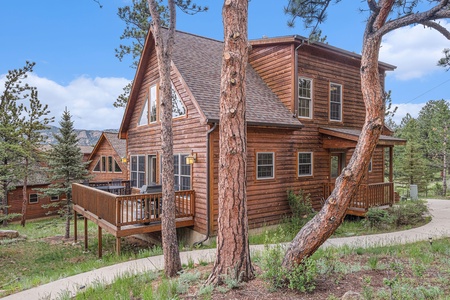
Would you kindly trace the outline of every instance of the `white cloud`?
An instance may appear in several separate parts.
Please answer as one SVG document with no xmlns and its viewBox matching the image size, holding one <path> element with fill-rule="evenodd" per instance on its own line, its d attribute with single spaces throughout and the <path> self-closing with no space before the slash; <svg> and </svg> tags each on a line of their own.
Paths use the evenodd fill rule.
<svg viewBox="0 0 450 300">
<path fill-rule="evenodd" d="M 392 118 L 395 123 L 399 125 L 400 125 L 402 119 L 409 113 L 413 118 L 417 118 L 421 109 L 425 106 L 426 103 L 411 103 L 405 104 L 401 103 L 399 104 L 393 104 L 393 107 L 397 107 L 397 110 L 393 118 Z"/>
<path fill-rule="evenodd" d="M 436 71 L 442 71 L 442 67 L 436 66 L 438 60 L 443 56 L 442 49 L 450 47 L 448 40 L 440 33 L 433 29 L 425 28 L 421 25 L 417 25 L 398 29 L 386 35 L 383 41 L 380 51 L 380 60 L 398 66 L 394 72 L 388 72 L 399 80 L 407 80 L 415 78 L 420 78 Z M 439 23 L 450 31 L 450 24 L 444 20 Z"/>
<path fill-rule="evenodd" d="M 63 112 L 66 107 L 72 116 L 72 120 L 76 129 L 94 129 L 98 130 L 109 129 L 119 129 L 122 120 L 124 108 L 115 108 L 113 104 L 118 96 L 123 92 L 122 88 L 130 81 L 124 78 L 100 78 L 78 77 L 67 85 L 63 86 L 53 81 L 46 78 L 40 77 L 33 73 L 28 76 L 27 82 L 32 86 L 37 87 L 39 98 L 42 103 L 48 105 L 51 115 L 55 117 L 55 121 L 54 125 L 59 127 L 59 123 Z M 5 79 L 5 75 L 0 75 L 0 84 L 3 86 Z"/>
</svg>

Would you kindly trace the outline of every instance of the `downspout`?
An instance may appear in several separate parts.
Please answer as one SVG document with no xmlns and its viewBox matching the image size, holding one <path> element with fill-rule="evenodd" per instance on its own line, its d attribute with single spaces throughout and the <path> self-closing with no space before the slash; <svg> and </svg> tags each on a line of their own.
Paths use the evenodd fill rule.
<svg viewBox="0 0 450 300">
<path fill-rule="evenodd" d="M 217 123 L 213 123 L 213 127 L 207 131 L 206 142 L 206 163 L 207 161 L 206 168 L 206 219 L 206 223 L 207 227 L 206 236 L 201 240 L 193 243 L 193 246 L 196 247 L 203 244 L 203 243 L 209 239 L 210 233 L 210 222 L 211 224 L 210 215 L 210 188 L 211 190 L 210 183 L 210 170 L 211 158 L 209 154 L 210 152 L 210 134 L 216 129 L 217 125 Z"/>
</svg>

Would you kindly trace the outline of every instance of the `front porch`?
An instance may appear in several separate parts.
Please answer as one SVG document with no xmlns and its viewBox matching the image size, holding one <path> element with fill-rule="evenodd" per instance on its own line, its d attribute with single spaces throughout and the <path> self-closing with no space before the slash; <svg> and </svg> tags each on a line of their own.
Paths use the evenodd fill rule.
<svg viewBox="0 0 450 300">
<path fill-rule="evenodd" d="M 385 183 L 365 184 L 360 185 L 356 194 L 350 203 L 346 213 L 350 215 L 361 216 L 365 216 L 369 208 L 374 207 L 379 207 L 383 208 L 392 206 L 392 205 L 399 200 L 397 195 L 394 191 L 394 186 L 393 182 L 383 182 Z M 335 186 L 335 183 L 326 183 L 323 187 L 323 196 L 326 200 L 331 194 Z"/>
<path fill-rule="evenodd" d="M 89 220 L 98 225 L 98 249 L 99 257 L 102 257 L 102 231 L 103 229 L 116 237 L 116 253 L 120 255 L 121 237 L 139 234 L 161 231 L 162 193 L 142 194 L 124 194 L 122 190 L 116 185 L 112 186 L 117 192 L 117 194 L 100 189 L 94 182 L 87 185 L 72 183 L 72 191 L 73 207 L 75 216 L 74 221 L 74 238 L 77 242 L 77 214 L 84 216 L 84 240 L 85 250 L 88 246 L 87 233 L 87 221 Z M 175 191 L 176 211 L 176 228 L 194 226 L 194 213 L 195 193 L 193 190 Z M 127 190 L 125 184 L 123 189 Z"/>
</svg>

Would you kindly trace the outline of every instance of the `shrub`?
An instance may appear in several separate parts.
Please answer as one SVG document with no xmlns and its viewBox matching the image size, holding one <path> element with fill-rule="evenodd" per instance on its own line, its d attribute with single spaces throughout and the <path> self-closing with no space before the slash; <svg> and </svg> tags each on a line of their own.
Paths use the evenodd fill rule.
<svg viewBox="0 0 450 300">
<path fill-rule="evenodd" d="M 412 225 L 416 225 L 424 222 L 426 216 L 429 212 L 426 203 L 423 201 L 412 201 L 408 202 L 404 202 L 394 206 L 388 209 L 389 214 L 393 217 L 394 223 L 397 227 L 402 226 Z"/>
<path fill-rule="evenodd" d="M 270 247 L 266 245 L 262 260 L 262 268 L 264 272 L 263 278 L 269 280 L 271 288 L 275 290 L 280 288 L 285 287 L 303 292 L 312 292 L 315 288 L 315 279 L 318 273 L 317 263 L 315 259 L 309 258 L 304 259 L 301 264 L 299 264 L 290 270 L 286 270 L 282 265 L 283 256 L 285 251 L 280 244 Z"/>
<path fill-rule="evenodd" d="M 369 208 L 367 213 L 366 214 L 366 224 L 371 228 L 384 229 L 388 228 L 393 224 L 394 220 L 387 210 L 382 209 L 375 207 L 371 207 L 373 208 Z"/>
<path fill-rule="evenodd" d="M 314 210 L 313 210 L 309 194 L 304 194 L 302 190 L 299 191 L 296 195 L 292 190 L 288 190 L 288 202 L 291 209 L 292 215 L 294 217 L 306 219 L 314 214 Z"/>
</svg>

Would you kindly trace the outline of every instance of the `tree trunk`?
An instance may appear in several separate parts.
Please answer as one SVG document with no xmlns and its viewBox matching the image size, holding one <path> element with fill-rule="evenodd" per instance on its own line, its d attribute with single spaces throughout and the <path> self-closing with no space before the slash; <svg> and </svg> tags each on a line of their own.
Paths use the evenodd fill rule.
<svg viewBox="0 0 450 300">
<path fill-rule="evenodd" d="M 309 257 L 332 235 L 342 222 L 346 214 L 346 210 L 351 200 L 356 193 L 363 177 L 366 172 L 373 152 L 378 142 L 384 124 L 385 102 L 385 93 L 381 85 L 378 67 L 378 56 L 382 35 L 376 35 L 376 31 L 385 21 L 390 9 L 385 7 L 376 17 L 369 20 L 364 37 L 360 72 L 362 93 L 366 109 L 365 123 L 354 152 L 350 161 L 336 181 L 335 188 L 326 201 L 320 212 L 309 222 L 304 226 L 290 244 L 283 260 L 283 267 L 290 269 L 291 267 L 300 263 L 305 258 Z"/>
<path fill-rule="evenodd" d="M 254 277 L 250 256 L 248 240 L 248 227 L 246 189 L 246 167 L 247 163 L 246 136 L 246 87 L 245 83 L 248 54 L 247 29 L 248 0 L 225 0 L 222 12 L 224 28 L 224 48 L 222 64 L 220 110 L 220 145 L 218 189 L 219 193 L 218 204 L 219 211 L 218 220 L 217 255 L 213 270 L 208 280 L 209 283 L 222 284 L 224 275 L 246 282 Z"/>
<path fill-rule="evenodd" d="M 70 236 L 70 220 L 72 215 L 71 208 L 71 193 L 69 193 L 65 196 L 67 197 L 66 204 L 66 222 L 65 233 L 65 237 L 67 240 Z"/>
<path fill-rule="evenodd" d="M 155 39 L 155 45 L 157 56 L 159 70 L 161 95 L 162 97 L 160 105 L 161 113 L 161 137 L 162 159 L 162 195 L 163 199 L 161 220 L 162 230 L 161 230 L 164 260 L 165 275 L 169 277 L 177 276 L 182 267 L 179 252 L 176 231 L 176 216 L 174 184 L 173 132 L 172 131 L 172 98 L 170 74 L 171 61 L 174 38 L 176 16 L 175 11 L 175 4 L 173 0 L 168 0 L 168 5 L 170 13 L 170 24 L 166 38 L 163 38 L 161 31 L 159 14 L 155 0 L 148 1 L 153 23 L 153 32 Z"/>
<path fill-rule="evenodd" d="M 26 170 L 23 182 L 23 186 L 22 197 L 23 197 L 22 202 L 22 206 L 21 215 L 22 213 L 21 220 L 21 226 L 25 227 L 26 221 L 26 217 L 28 202 L 27 191 L 28 171 L 28 167 L 29 163 L 28 158 L 25 158 L 25 170 Z"/>
<path fill-rule="evenodd" d="M 3 194 L 2 205 L 3 215 L 6 217 L 8 216 L 8 185 L 5 180 L 2 182 L 3 186 Z M 5 228 L 8 224 L 7 218 L 6 218 L 5 218 L 2 223 L 2 224 Z"/>
<path fill-rule="evenodd" d="M 447 189 L 447 147 L 448 127 L 449 126 L 445 125 L 444 130 L 444 136 L 443 159 L 443 188 L 442 192 L 444 197 L 446 197 Z"/>
</svg>

